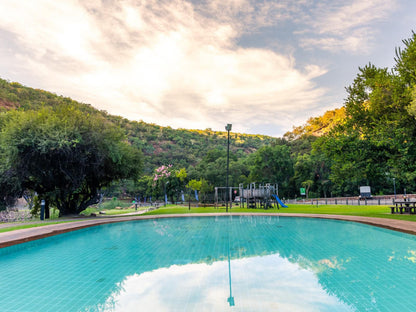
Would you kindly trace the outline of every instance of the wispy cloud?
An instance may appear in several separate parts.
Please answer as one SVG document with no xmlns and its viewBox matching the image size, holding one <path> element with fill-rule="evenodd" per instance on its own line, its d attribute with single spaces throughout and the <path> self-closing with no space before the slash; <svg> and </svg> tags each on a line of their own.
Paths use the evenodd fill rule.
<svg viewBox="0 0 416 312">
<path fill-rule="evenodd" d="M 287 120 L 276 121 L 276 116 L 293 116 L 297 112 L 316 106 L 319 98 L 325 94 L 325 90 L 316 86 L 313 79 L 325 73 L 325 69 L 314 66 L 298 69 L 293 58 L 269 50 L 237 47 L 235 43 L 239 35 L 246 31 L 242 24 L 262 27 L 271 23 L 286 9 L 281 4 L 265 3 L 257 5 L 252 2 L 241 0 L 226 2 L 210 2 L 197 6 L 189 2 L 179 0 L 115 1 L 65 1 L 39 0 L 35 2 L 5 0 L 0 3 L 0 30 L 10 38 L 17 47 L 12 51 L 1 50 L 1 59 L 17 64 L 13 70 L 33 77 L 34 85 L 87 102 L 112 113 L 139 120 L 177 127 L 222 129 L 225 123 L 234 122 L 236 130 L 243 131 L 258 124 L 267 123 L 288 127 Z M 289 123 L 300 121 L 302 116 L 297 120 L 292 117 Z M 224 13 L 216 15 L 207 14 L 214 11 Z"/>
<path fill-rule="evenodd" d="M 304 47 L 313 47 L 331 51 L 332 52 L 343 52 L 366 53 L 370 51 L 377 31 L 376 24 L 386 19 L 397 8 L 397 1 L 371 0 L 365 1 L 360 0 L 340 1 L 321 1 L 319 5 L 312 8 L 311 14 L 304 17 L 306 23 L 310 29 L 303 31 L 301 45 Z"/>
<path fill-rule="evenodd" d="M 276 255 L 268 255 L 263 257 L 244 258 L 231 261 L 232 283 L 228 283 L 227 277 L 229 273 L 227 261 L 219 261 L 208 265 L 204 263 L 181 265 L 174 265 L 170 267 L 128 276 L 118 284 L 117 289 L 97 310 L 126 311 L 136 311 L 138 304 L 146 310 L 163 311 L 170 311 L 183 306 L 184 301 L 188 310 L 196 310 L 223 311 L 230 310 L 227 299 L 231 287 L 237 310 L 241 307 L 251 311 L 276 311 L 314 311 L 318 309 L 330 311 L 353 311 L 354 307 L 348 305 L 322 287 L 316 275 L 310 270 L 304 269 L 297 263 L 293 263 Z M 260 285 L 252 281 L 261 281 Z"/>
<path fill-rule="evenodd" d="M 0 73 L 3 77 L 62 94 L 128 118 L 177 127 L 222 129 L 226 123 L 232 122 L 236 131 L 244 131 L 262 124 L 273 125 L 282 132 L 289 130 L 291 126 L 303 122 L 313 109 L 319 107 L 328 91 L 316 84 L 316 79 L 327 73 L 325 68 L 312 64 L 300 68 L 293 56 L 264 48 L 242 48 L 236 44 L 243 34 L 296 22 L 300 30 L 296 35 L 302 47 L 328 50 L 360 53 L 369 51 L 374 33 L 374 24 L 385 19 L 395 7 L 396 1 L 373 0 L 327 1 L 269 1 L 240 0 L 224 1 L 149 0 L 91 1 L 68 0 L 60 1 L 46 0 L 28 1 L 1 0 L 0 5 L 0 65 L 4 72 Z"/>
<path fill-rule="evenodd" d="M 348 33 L 346 33 L 342 36 L 328 35 L 318 36 L 314 36 L 303 38 L 301 42 L 301 46 L 305 48 L 316 48 L 329 51 L 336 53 L 344 52 L 359 53 L 363 53 L 368 54 L 372 49 L 373 39 L 376 32 L 369 28 L 361 28 L 363 29 L 352 30 Z"/>
<path fill-rule="evenodd" d="M 242 33 L 256 31 L 263 27 L 273 26 L 294 18 L 300 11 L 303 5 L 303 1 L 293 1 L 289 0 L 273 1 L 239 0 L 219 1 L 206 0 L 204 1 L 198 1 L 195 5 L 195 9 L 203 15 L 232 25 Z"/>
</svg>

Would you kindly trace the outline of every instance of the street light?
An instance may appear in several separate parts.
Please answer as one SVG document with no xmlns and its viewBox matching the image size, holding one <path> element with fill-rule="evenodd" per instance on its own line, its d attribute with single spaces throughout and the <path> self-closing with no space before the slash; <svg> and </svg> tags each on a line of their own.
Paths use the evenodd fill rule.
<svg viewBox="0 0 416 312">
<path fill-rule="evenodd" d="M 235 306 L 235 303 L 234 298 L 232 295 L 232 280 L 231 273 L 230 256 L 230 242 L 229 231 L 228 234 L 228 261 L 229 279 L 229 298 L 227 298 L 227 302 L 229 303 L 229 306 Z"/>
<path fill-rule="evenodd" d="M 229 154 L 230 136 L 230 132 L 232 128 L 232 124 L 227 124 L 225 128 L 228 133 L 227 154 L 227 160 L 226 179 L 226 212 L 228 212 L 229 191 Z"/>
<path fill-rule="evenodd" d="M 395 178 L 393 178 L 394 193 L 394 197 L 396 200 L 396 189 L 395 182 Z"/>
<path fill-rule="evenodd" d="M 167 189 L 167 184 L 169 184 L 169 181 L 167 181 L 164 186 L 164 191 L 165 195 L 164 193 L 165 197 L 165 207 L 167 204 L 167 192 L 166 187 Z"/>
<path fill-rule="evenodd" d="M 40 216 L 40 220 L 44 220 L 45 218 L 45 200 L 41 200 L 41 207 Z"/>
</svg>

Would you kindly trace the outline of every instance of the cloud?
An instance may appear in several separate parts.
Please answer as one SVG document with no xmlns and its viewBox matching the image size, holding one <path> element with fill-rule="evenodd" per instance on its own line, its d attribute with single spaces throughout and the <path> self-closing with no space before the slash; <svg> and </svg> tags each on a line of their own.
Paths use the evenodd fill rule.
<svg viewBox="0 0 416 312">
<path fill-rule="evenodd" d="M 368 54 L 372 49 L 372 40 L 375 34 L 373 30 L 369 28 L 361 28 L 363 29 L 353 30 L 351 32 L 339 37 L 332 35 L 325 35 L 321 37 L 314 37 L 306 38 L 302 39 L 301 46 L 307 48 L 313 47 L 332 52 L 336 53 L 343 52 L 350 52 L 358 54 L 363 53 Z"/>
<path fill-rule="evenodd" d="M 231 273 L 231 289 L 235 302 L 233 309 L 240 310 L 261 311 L 355 311 L 354 307 L 345 304 L 335 296 L 329 293 L 321 286 L 317 277 L 311 270 L 302 269 L 297 263 L 292 263 L 276 254 L 260 257 L 245 258 L 230 261 L 230 270 L 227 261 L 218 261 L 209 265 L 204 263 L 173 266 L 139 274 L 128 276 L 119 284 L 116 291 L 112 293 L 103 306 L 98 307 L 98 311 L 136 311 L 138 304 L 145 311 L 170 311 L 178 309 L 205 311 L 226 311 L 231 309 L 228 305 L 227 300 L 230 295 L 229 272 Z"/>
<path fill-rule="evenodd" d="M 277 2 L 273 1 L 239 0 L 217 1 L 205 0 L 207 1 L 198 1 L 195 5 L 195 9 L 203 15 L 212 18 L 220 22 L 231 24 L 242 33 L 249 32 L 256 32 L 261 28 L 275 25 L 294 18 L 299 12 L 302 5 L 302 1 L 281 0 Z"/>
<path fill-rule="evenodd" d="M 397 1 L 371 0 L 367 1 L 357 0 L 351 0 L 346 2 L 330 1 L 320 2 L 320 4 L 312 9 L 312 14 L 304 17 L 307 25 L 310 29 L 304 32 L 302 36 L 301 46 L 306 47 L 313 47 L 334 52 L 346 51 L 356 53 L 367 53 L 370 51 L 377 32 L 375 24 L 387 19 L 397 6 Z"/>
<path fill-rule="evenodd" d="M 261 124 L 271 124 L 288 129 L 295 123 L 305 119 L 308 111 L 317 106 L 327 90 L 316 85 L 314 79 L 326 73 L 325 68 L 312 65 L 297 69 L 295 60 L 290 56 L 259 48 L 242 48 L 236 45 L 237 38 L 251 28 L 267 26 L 289 17 L 296 8 L 269 2 L 258 4 L 254 1 L 236 0 L 225 3 L 217 1 L 203 2 L 199 5 L 180 0 L 114 1 L 41 0 L 30 2 L 5 0 L 0 3 L 0 34 L 13 47 L 12 51 L 4 49 L 0 50 L 2 66 L 8 62 L 10 78 L 31 77 L 20 82 L 65 95 L 127 118 L 176 127 L 222 129 L 228 121 L 234 124 L 233 131 L 243 131 Z M 211 12 L 224 12 L 217 15 Z"/>
</svg>

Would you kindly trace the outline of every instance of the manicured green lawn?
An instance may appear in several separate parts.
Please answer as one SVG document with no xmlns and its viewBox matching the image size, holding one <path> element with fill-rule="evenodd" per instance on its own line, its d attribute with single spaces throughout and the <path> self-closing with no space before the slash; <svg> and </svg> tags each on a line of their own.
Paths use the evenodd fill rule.
<svg viewBox="0 0 416 312">
<path fill-rule="evenodd" d="M 376 206 L 371 205 L 367 206 L 362 205 L 358 206 L 348 205 L 316 205 L 292 204 L 288 208 L 272 209 L 254 209 L 242 208 L 235 206 L 229 208 L 229 213 L 235 213 L 239 212 L 250 213 L 297 213 L 318 214 L 349 215 L 384 218 L 404 220 L 412 221 L 416 221 L 416 215 L 409 215 L 391 214 L 388 206 Z M 178 214 L 197 213 L 225 213 L 227 209 L 223 206 L 218 208 L 212 207 L 192 207 L 189 210 L 188 206 L 168 205 L 143 214 L 144 215 Z M 26 228 L 43 226 L 47 225 L 74 221 L 63 221 L 59 222 L 57 218 L 57 222 L 38 223 L 40 221 L 28 222 L 27 224 L 8 227 L 4 228 L 0 228 L 0 233 Z M 105 211 L 105 215 L 117 216 L 122 217 L 123 214 L 135 212 L 137 210 L 129 208 L 130 209 L 109 209 Z M 139 208 L 137 212 L 144 209 L 146 208 Z M 91 211 L 98 211 L 95 209 L 91 209 Z"/>
<path fill-rule="evenodd" d="M 140 212 L 141 211 L 146 209 L 141 208 L 136 210 L 133 208 L 128 208 L 130 209 L 125 209 L 119 210 L 115 209 L 109 210 L 105 210 L 105 215 L 122 215 L 128 213 Z"/>
<path fill-rule="evenodd" d="M 6 232 L 23 229 L 37 227 L 49 225 L 64 223 L 71 222 L 75 222 L 73 221 L 59 221 L 61 222 L 56 222 L 38 223 L 30 223 L 22 225 L 10 226 L 11 227 L 0 228 L 0 233 Z"/>
<path fill-rule="evenodd" d="M 350 205 L 316 205 L 292 204 L 288 208 L 272 209 L 253 209 L 241 208 L 237 206 L 233 206 L 228 212 L 245 212 L 254 213 L 258 212 L 267 213 L 299 213 L 320 214 L 349 215 L 384 218 L 416 221 L 416 215 L 409 215 L 391 214 L 390 211 L 389 206 L 373 205 L 366 206 L 362 205 L 358 206 Z M 189 210 L 187 206 L 181 206 L 169 205 L 158 209 L 144 214 L 147 215 L 172 214 L 195 213 L 216 213 L 226 212 L 225 207 L 220 207 L 216 209 L 213 207 L 193 207 Z"/>
<path fill-rule="evenodd" d="M 80 213 L 80 215 L 86 216 L 91 216 L 91 214 L 95 213 L 103 212 L 103 215 L 122 215 L 128 213 L 140 212 L 141 211 L 146 209 L 144 208 L 138 208 L 136 211 L 135 208 L 131 208 L 113 209 L 102 209 L 100 210 L 95 207 L 89 207 Z"/>
</svg>

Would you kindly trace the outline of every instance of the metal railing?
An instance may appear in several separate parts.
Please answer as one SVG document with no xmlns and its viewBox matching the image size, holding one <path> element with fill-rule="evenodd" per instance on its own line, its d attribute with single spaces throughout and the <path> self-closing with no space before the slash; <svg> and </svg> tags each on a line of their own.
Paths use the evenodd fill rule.
<svg viewBox="0 0 416 312">
<path fill-rule="evenodd" d="M 395 199 L 394 195 L 382 196 L 374 196 L 370 199 L 361 199 L 358 197 L 347 197 L 325 198 L 320 198 L 298 199 L 292 199 L 284 200 L 285 203 L 290 204 L 298 204 L 321 205 L 393 205 L 395 200 L 402 200 L 405 199 L 411 201 L 416 201 L 416 194 L 410 194 L 408 195 L 396 195 L 396 199 Z"/>
</svg>

